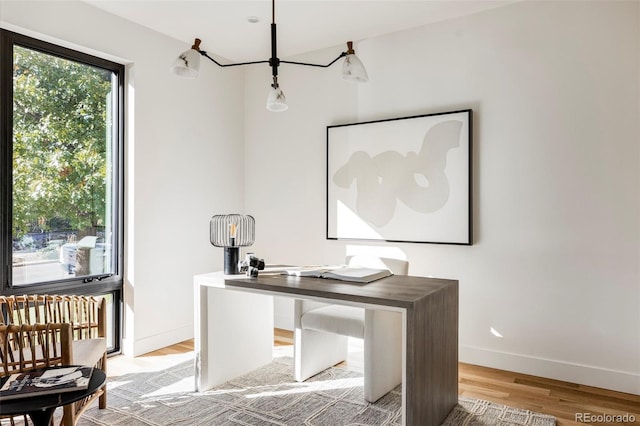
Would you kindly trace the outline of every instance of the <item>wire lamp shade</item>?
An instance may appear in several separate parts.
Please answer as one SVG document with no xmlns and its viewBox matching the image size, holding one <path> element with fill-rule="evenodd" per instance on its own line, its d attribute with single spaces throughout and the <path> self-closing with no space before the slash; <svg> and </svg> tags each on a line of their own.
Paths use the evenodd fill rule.
<svg viewBox="0 0 640 426">
<path fill-rule="evenodd" d="M 214 215 L 210 221 L 210 240 L 211 244 L 217 247 L 244 247 L 252 245 L 255 241 L 255 221 L 253 217 L 249 215 L 230 214 L 224 215 Z"/>
<path fill-rule="evenodd" d="M 228 275 L 234 275 L 240 273 L 239 262 L 239 248 L 249 246 L 253 244 L 255 240 L 255 221 L 253 217 L 249 215 L 231 214 L 225 215 L 214 215 L 210 221 L 210 241 L 212 245 L 224 248 L 224 273 Z"/>
</svg>

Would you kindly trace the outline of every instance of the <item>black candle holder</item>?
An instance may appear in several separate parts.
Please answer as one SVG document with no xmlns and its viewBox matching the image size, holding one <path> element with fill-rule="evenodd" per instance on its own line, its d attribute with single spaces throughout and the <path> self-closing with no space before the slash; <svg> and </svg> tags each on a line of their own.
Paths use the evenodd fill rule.
<svg viewBox="0 0 640 426">
<path fill-rule="evenodd" d="M 224 248 L 224 273 L 228 275 L 235 275 L 241 273 L 239 265 L 240 257 L 240 247 L 246 247 L 252 245 L 255 240 L 255 221 L 253 217 L 249 215 L 231 214 L 213 216 L 210 221 L 210 241 L 212 245 Z"/>
</svg>

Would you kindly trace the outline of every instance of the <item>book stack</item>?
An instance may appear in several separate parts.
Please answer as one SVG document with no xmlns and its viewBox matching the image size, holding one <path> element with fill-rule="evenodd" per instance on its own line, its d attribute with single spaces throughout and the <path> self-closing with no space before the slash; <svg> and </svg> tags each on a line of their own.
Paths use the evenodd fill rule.
<svg viewBox="0 0 640 426">
<path fill-rule="evenodd" d="M 32 396 L 36 396 L 83 390 L 87 389 L 93 370 L 91 367 L 82 367 L 75 366 L 71 367 L 53 368 L 11 374 L 2 384 L 0 388 L 0 401 L 20 398 Z"/>
<path fill-rule="evenodd" d="M 388 269 L 380 269 L 360 267 L 335 266 L 333 267 L 305 267 L 293 268 L 286 270 L 285 274 L 288 275 L 303 277 L 310 277 L 332 279 L 360 283 L 368 283 L 393 275 Z"/>
</svg>

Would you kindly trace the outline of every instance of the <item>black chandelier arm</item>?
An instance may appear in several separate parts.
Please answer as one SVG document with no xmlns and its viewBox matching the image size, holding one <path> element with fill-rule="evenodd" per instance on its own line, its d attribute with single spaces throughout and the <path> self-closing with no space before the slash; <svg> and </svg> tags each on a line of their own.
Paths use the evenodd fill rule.
<svg viewBox="0 0 640 426">
<path fill-rule="evenodd" d="M 224 64 L 221 63 L 216 60 L 210 56 L 208 55 L 206 51 L 198 50 L 200 54 L 216 64 L 217 65 L 221 67 L 228 67 L 239 66 L 255 64 L 265 63 L 269 63 L 269 60 L 255 61 L 238 63 Z"/>
<path fill-rule="evenodd" d="M 298 65 L 310 66 L 326 68 L 331 66 L 332 65 L 341 58 L 346 56 L 348 52 L 342 52 L 339 56 L 329 63 L 325 65 L 319 64 L 306 63 L 293 61 L 280 60 L 280 63 L 284 63 Z"/>
<path fill-rule="evenodd" d="M 245 62 L 239 63 L 222 64 L 208 55 L 206 51 L 198 50 L 199 53 L 217 65 L 221 67 L 228 67 L 249 65 L 256 64 L 266 63 L 271 64 L 272 60 L 271 59 L 267 60 Z M 347 52 L 343 52 L 333 60 L 327 64 L 317 64 L 283 60 L 278 59 L 279 64 L 287 63 L 288 64 L 309 66 L 325 68 L 329 67 L 339 60 L 347 55 Z"/>
</svg>

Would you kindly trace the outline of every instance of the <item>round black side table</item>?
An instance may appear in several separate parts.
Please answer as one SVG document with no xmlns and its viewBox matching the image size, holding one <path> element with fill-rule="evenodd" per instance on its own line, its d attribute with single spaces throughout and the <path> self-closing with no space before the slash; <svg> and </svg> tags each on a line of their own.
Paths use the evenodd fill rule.
<svg viewBox="0 0 640 426">
<path fill-rule="evenodd" d="M 24 398 L 18 398 L 0 402 L 0 415 L 21 415 L 25 414 L 30 417 L 35 426 L 48 426 L 51 419 L 56 408 L 62 406 L 78 401 L 92 394 L 102 387 L 106 381 L 106 374 L 100 369 L 94 368 L 87 389 L 76 391 L 66 392 L 36 396 L 31 395 Z M 9 377 L 5 377 L 0 380 L 0 387 L 2 386 Z M 66 368 L 70 366 L 51 367 L 52 368 Z"/>
</svg>

